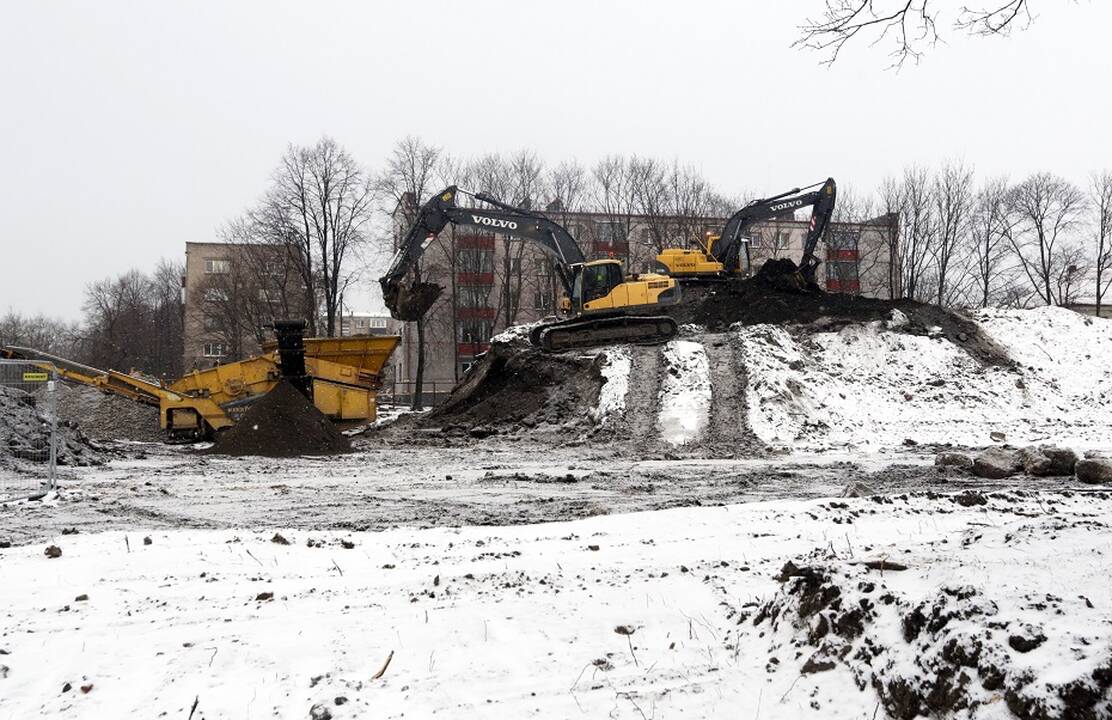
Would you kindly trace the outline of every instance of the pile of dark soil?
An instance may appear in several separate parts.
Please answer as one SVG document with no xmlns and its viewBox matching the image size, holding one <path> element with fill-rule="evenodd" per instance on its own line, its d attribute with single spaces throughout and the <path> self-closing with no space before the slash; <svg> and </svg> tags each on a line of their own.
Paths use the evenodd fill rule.
<svg viewBox="0 0 1112 720">
<path fill-rule="evenodd" d="M 446 401 L 429 412 L 394 423 L 391 432 L 400 432 L 402 428 L 437 429 L 445 434 L 481 437 L 526 431 L 531 434 L 544 432 L 565 433 L 574 428 L 591 427 L 590 410 L 596 407 L 603 379 L 600 371 L 602 360 L 600 355 L 572 353 L 547 354 L 522 342 L 494 344 L 456 387 Z"/>
<path fill-rule="evenodd" d="M 281 381 L 271 391 L 251 405 L 236 424 L 219 435 L 211 453 L 238 456 L 292 457 L 306 455 L 330 455 L 351 451 L 350 441 L 314 406 L 312 402 L 286 381 Z"/>
<path fill-rule="evenodd" d="M 906 299 L 894 300 L 877 299 L 845 294 L 827 293 L 815 287 L 792 289 L 778 279 L 778 274 L 762 272 L 752 278 L 713 285 L 684 289 L 686 301 L 669 309 L 669 314 L 680 323 L 701 325 L 712 331 L 723 331 L 737 322 L 745 325 L 764 324 L 795 325 L 820 324 L 827 329 L 849 324 L 890 320 L 893 310 L 899 310 L 909 321 L 905 326 L 892 329 L 911 334 L 925 335 L 937 327 L 950 340 L 987 365 L 1006 366 L 1012 364 L 1007 352 L 991 339 L 970 319 L 947 309 Z"/>
</svg>

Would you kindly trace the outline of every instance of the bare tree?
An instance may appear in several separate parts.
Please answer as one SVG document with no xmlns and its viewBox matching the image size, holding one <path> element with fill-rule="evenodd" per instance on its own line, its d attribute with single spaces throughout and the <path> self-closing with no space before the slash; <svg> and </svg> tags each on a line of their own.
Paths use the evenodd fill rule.
<svg viewBox="0 0 1112 720">
<path fill-rule="evenodd" d="M 1081 221 L 1085 207 L 1085 195 L 1080 189 L 1064 179 L 1046 172 L 1034 174 L 1012 189 L 1009 203 L 1015 222 L 1009 233 L 1009 238 L 1024 274 L 1043 303 L 1049 305 L 1062 303 L 1062 298 L 1055 282 L 1067 266 L 1066 248 L 1061 241 Z"/>
<path fill-rule="evenodd" d="M 889 299 L 904 297 L 903 278 L 903 228 L 901 222 L 901 210 L 903 202 L 903 192 L 901 184 L 894 178 L 889 177 L 883 181 L 879 193 L 879 203 L 878 208 L 882 213 L 882 221 L 885 230 L 884 237 L 885 253 L 887 257 L 886 268 L 888 293 Z"/>
<path fill-rule="evenodd" d="M 1090 187 L 1091 206 L 1095 213 L 1095 245 L 1094 249 L 1095 309 L 1097 317 L 1102 314 L 1103 297 L 1112 279 L 1109 275 L 1112 271 L 1112 172 L 1106 171 L 1092 176 Z"/>
<path fill-rule="evenodd" d="M 623 156 L 611 155 L 600 160 L 591 168 L 591 203 L 602 218 L 591 227 L 591 239 L 605 247 L 614 248 L 613 252 L 618 255 L 624 247 L 626 255 L 635 249 L 635 244 L 630 242 L 633 222 L 637 207 L 636 181 L 631 162 Z M 584 247 L 585 254 L 592 255 L 592 247 Z M 637 260 L 627 256 L 627 263 L 631 265 Z"/>
<path fill-rule="evenodd" d="M 1000 177 L 987 181 L 976 194 L 971 221 L 970 244 L 976 291 L 976 300 L 981 307 L 987 307 L 994 302 L 998 292 L 1003 292 L 1010 283 L 1011 276 L 1004 267 L 1011 249 L 1008 239 L 1011 234 L 1013 217 L 1009 211 L 1009 188 L 1007 178 Z"/>
<path fill-rule="evenodd" d="M 295 252 L 307 297 L 322 300 L 325 335 L 332 336 L 337 331 L 340 297 L 357 276 L 354 261 L 367 239 L 366 233 L 374 202 L 374 187 L 368 175 L 347 151 L 330 138 L 325 137 L 310 147 L 290 146 L 283 157 L 265 202 L 278 226 L 275 233 Z M 313 334 L 320 332 L 314 316 L 308 320 Z"/>
<path fill-rule="evenodd" d="M 928 171 L 921 167 L 913 166 L 905 169 L 899 191 L 899 210 L 901 219 L 900 264 L 902 275 L 901 286 L 905 297 L 921 300 L 933 293 L 925 292 L 930 282 L 930 260 L 936 229 L 936 220 L 932 203 L 931 181 Z"/>
<path fill-rule="evenodd" d="M 936 305 L 950 305 L 957 295 L 955 290 L 965 278 L 954 276 L 955 262 L 962 259 L 956 256 L 968 247 L 967 240 L 970 231 L 974 204 L 973 171 L 961 162 L 951 162 L 943 165 L 934 179 L 932 190 L 936 231 L 930 249 L 937 277 Z"/>
<path fill-rule="evenodd" d="M 182 344 L 180 293 L 181 265 L 164 261 L 152 277 L 136 270 L 89 284 L 85 290 L 83 360 L 93 365 L 127 371 L 133 369 L 161 377 L 176 377 L 181 373 Z"/>
<path fill-rule="evenodd" d="M 816 50 L 824 55 L 823 64 L 833 64 L 847 43 L 860 39 L 874 45 L 885 43 L 889 46 L 894 67 L 900 67 L 909 60 L 917 62 L 928 48 L 932 47 L 942 39 L 939 29 L 940 25 L 947 24 L 957 31 L 973 35 L 1005 35 L 1018 27 L 1024 29 L 1033 21 L 1030 0 L 1000 0 L 972 7 L 951 3 L 951 8 L 939 9 L 939 4 L 930 0 L 824 0 L 824 10 L 819 16 L 807 18 L 800 28 L 801 35 L 792 46 Z"/>
<path fill-rule="evenodd" d="M 1066 245 L 1062 248 L 1060 261 L 1054 269 L 1054 285 L 1058 305 L 1070 305 L 1077 302 L 1090 268 L 1086 248 L 1079 243 Z"/>
<path fill-rule="evenodd" d="M 42 315 L 29 316 L 10 310 L 0 317 L 0 346 L 19 346 L 32 348 L 65 357 L 74 357 L 80 354 L 81 327 L 76 323 Z"/>
<path fill-rule="evenodd" d="M 398 142 L 387 161 L 386 168 L 379 180 L 378 186 L 387 204 L 386 212 L 392 217 L 391 231 L 388 235 L 388 243 L 392 251 L 397 249 L 404 233 L 412 222 L 420 205 L 426 198 L 435 179 L 441 152 L 439 148 L 427 144 L 421 139 L 410 136 Z M 415 321 L 417 332 L 416 367 L 411 404 L 412 409 L 423 408 L 423 389 L 426 354 L 426 317 L 421 317 Z M 419 260 L 413 267 L 414 281 L 423 282 L 423 266 Z"/>
<path fill-rule="evenodd" d="M 496 173 L 501 177 L 493 178 L 488 175 L 487 186 L 505 186 L 504 195 L 498 198 L 514 206 L 530 209 L 540 204 L 543 193 L 544 165 L 533 150 L 520 150 L 506 160 L 488 163 L 484 168 L 483 173 Z M 537 260 L 539 252 L 520 238 L 504 233 L 501 237 L 502 252 L 498 270 L 499 291 L 497 315 L 501 316 L 505 327 L 515 324 L 519 315 L 525 280 L 527 260 Z"/>
<path fill-rule="evenodd" d="M 586 171 L 577 161 L 564 161 L 547 171 L 545 182 L 546 192 L 549 199 L 545 209 L 545 214 L 568 229 L 578 242 L 583 243 L 582 232 L 576 227 L 571 227 L 571 216 L 581 211 L 589 186 L 589 179 Z M 534 281 L 538 284 L 538 293 L 547 294 L 548 298 L 541 303 L 545 306 L 537 309 L 555 309 L 563 288 L 558 280 L 554 261 L 550 258 L 545 256 Z"/>
</svg>

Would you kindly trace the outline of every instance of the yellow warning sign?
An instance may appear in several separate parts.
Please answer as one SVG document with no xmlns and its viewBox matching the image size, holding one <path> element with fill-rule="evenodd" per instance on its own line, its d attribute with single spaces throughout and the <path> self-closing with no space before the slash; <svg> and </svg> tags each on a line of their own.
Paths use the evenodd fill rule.
<svg viewBox="0 0 1112 720">
<path fill-rule="evenodd" d="M 22 377 L 24 382 L 45 382 L 49 380 L 49 374 L 45 372 L 23 372 Z"/>
</svg>

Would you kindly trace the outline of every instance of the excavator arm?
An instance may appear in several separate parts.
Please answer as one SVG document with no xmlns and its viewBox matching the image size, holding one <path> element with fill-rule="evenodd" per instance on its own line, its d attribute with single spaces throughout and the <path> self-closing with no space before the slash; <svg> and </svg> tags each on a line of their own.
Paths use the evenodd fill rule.
<svg viewBox="0 0 1112 720">
<path fill-rule="evenodd" d="M 380 279 L 384 301 L 394 318 L 410 321 L 422 318 L 444 289 L 435 283 L 405 282 L 407 277 L 429 245 L 448 224 L 471 227 L 512 235 L 535 242 L 555 258 L 557 273 L 567 293 L 571 294 L 575 268 L 586 260 L 582 250 L 566 229 L 556 223 L 530 211 L 512 207 L 480 193 L 475 198 L 495 207 L 491 209 L 460 208 L 455 204 L 459 191 L 456 186 L 450 186 L 422 206 L 407 230 L 387 271 Z"/>
<path fill-rule="evenodd" d="M 751 202 L 728 219 L 719 238 L 712 246 L 711 254 L 715 260 L 723 264 L 725 272 L 732 273 L 738 271 L 745 233 L 752 225 L 758 222 L 792 214 L 795 210 L 809 206 L 814 206 L 799 268 L 808 281 L 812 283 L 819 262 L 815 255 L 817 244 L 824 234 L 832 216 L 836 197 L 836 184 L 833 178 L 828 178 L 817 190 L 802 193 L 803 188 L 796 188 L 776 196 Z"/>
</svg>

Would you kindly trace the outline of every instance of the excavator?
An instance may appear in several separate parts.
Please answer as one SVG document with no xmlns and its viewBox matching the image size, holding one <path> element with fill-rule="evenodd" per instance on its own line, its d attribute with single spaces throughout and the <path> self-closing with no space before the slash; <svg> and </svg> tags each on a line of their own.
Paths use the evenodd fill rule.
<svg viewBox="0 0 1112 720">
<path fill-rule="evenodd" d="M 426 202 L 418 211 L 380 283 L 385 303 L 394 318 L 412 322 L 423 317 L 444 290 L 435 283 L 421 282 L 414 271 L 418 261 L 431 242 L 449 224 L 502 233 L 534 242 L 554 258 L 556 273 L 566 294 L 560 308 L 569 317 L 539 324 L 531 330 L 530 342 L 546 351 L 555 352 L 615 343 L 660 343 L 675 337 L 679 327 L 670 316 L 659 314 L 662 308 L 680 303 L 682 293 L 675 277 L 652 273 L 626 275 L 618 259 L 587 260 L 578 244 L 564 227 L 539 214 L 504 203 L 484 193 L 466 193 L 453 184 Z M 462 192 L 491 207 L 482 209 L 457 206 L 457 198 Z"/>
<path fill-rule="evenodd" d="M 657 261 L 666 274 L 689 284 L 717 282 L 733 278 L 749 276 L 751 272 L 748 231 L 755 223 L 792 214 L 797 209 L 813 205 L 812 213 L 800 263 L 794 272 L 794 284 L 801 286 L 814 286 L 817 267 L 820 263 L 815 254 L 818 241 L 823 237 L 833 213 L 836 196 L 836 183 L 832 177 L 825 181 L 803 188 L 796 188 L 772 197 L 752 201 L 730 216 L 719 235 L 708 235 L 706 243 L 695 249 L 667 248 L 657 255 Z"/>
</svg>

